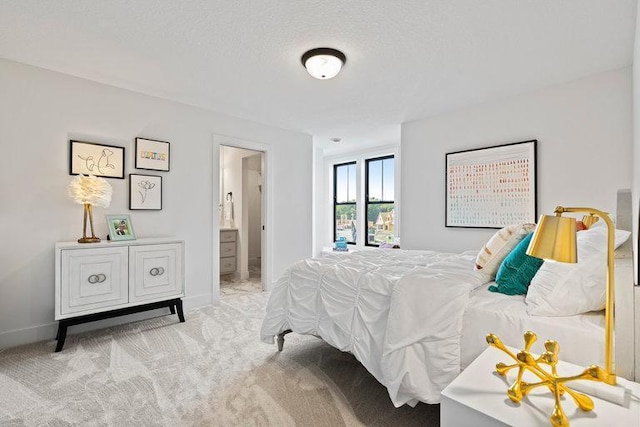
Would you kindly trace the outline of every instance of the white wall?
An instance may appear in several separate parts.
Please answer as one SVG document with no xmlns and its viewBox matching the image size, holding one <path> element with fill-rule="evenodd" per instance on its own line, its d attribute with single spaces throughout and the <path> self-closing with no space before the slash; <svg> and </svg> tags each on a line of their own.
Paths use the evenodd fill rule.
<svg viewBox="0 0 640 427">
<path fill-rule="evenodd" d="M 247 195 L 249 204 L 248 209 L 248 256 L 249 264 L 259 261 L 261 257 L 261 233 L 262 220 L 261 216 L 262 202 L 262 196 L 261 189 L 263 184 L 261 168 L 262 160 L 262 154 L 252 156 L 248 160 L 249 165 L 248 172 Z"/>
<path fill-rule="evenodd" d="M 233 220 L 235 224 L 231 224 L 221 223 L 221 227 L 231 226 L 232 227 L 238 226 L 242 220 L 241 216 L 242 208 L 242 158 L 256 154 L 252 151 L 233 147 L 222 146 L 220 151 L 222 172 L 222 190 L 220 203 L 224 204 L 227 194 L 231 191 L 234 205 L 234 215 Z"/>
<path fill-rule="evenodd" d="M 638 285 L 638 270 L 640 267 L 638 264 L 639 259 L 638 254 L 639 247 L 638 236 L 639 231 L 638 226 L 640 195 L 640 83 L 640 8 L 638 8 L 636 15 L 636 28 L 634 48 L 634 53 L 632 77 L 633 81 L 633 174 L 632 197 L 632 204 L 633 216 L 632 216 L 634 256 L 634 279 Z M 635 296 L 632 309 L 635 313 L 635 323 L 633 331 L 635 338 L 635 377 L 636 381 L 640 381 L 640 286 L 637 285 L 634 290 Z"/>
<path fill-rule="evenodd" d="M 54 242 L 74 240 L 81 236 L 82 208 L 67 199 L 69 138 L 122 146 L 126 148 L 125 180 L 110 179 L 114 192 L 111 207 L 94 210 L 96 233 L 103 238 L 107 233 L 104 213 L 130 213 L 138 237 L 173 235 L 186 240 L 186 308 L 216 301 L 218 248 L 214 243 L 214 224 L 217 232 L 219 163 L 212 150 L 218 150 L 212 134 L 230 135 L 250 141 L 257 141 L 270 147 L 273 218 L 271 223 L 274 251 L 271 258 L 272 276 L 275 280 L 290 263 L 311 254 L 311 226 L 312 140 L 310 136 L 264 125 L 4 60 L 0 60 L 0 139 L 3 157 L 0 173 L 0 288 L 0 348 L 54 337 Z M 163 211 L 128 211 L 128 174 L 133 172 L 133 141 L 137 135 L 171 142 L 171 171 L 163 174 Z"/>
<path fill-rule="evenodd" d="M 632 187 L 632 80 L 630 67 L 561 85 L 435 117 L 402 124 L 401 148 L 402 152 L 401 188 L 402 206 L 401 216 L 402 228 L 401 239 L 402 247 L 408 249 L 424 248 L 449 251 L 458 251 L 478 248 L 496 231 L 488 229 L 445 228 L 445 153 L 533 139 L 538 139 L 537 165 L 538 214 L 551 213 L 556 205 L 575 206 L 589 206 L 615 213 L 617 189 Z"/>
<path fill-rule="evenodd" d="M 632 197 L 632 204 L 633 216 L 636 220 L 632 222 L 633 228 L 633 240 L 634 254 L 636 254 L 636 259 L 634 263 L 634 279 L 638 285 L 638 260 L 637 256 L 638 252 L 638 241 L 639 225 L 637 220 L 640 216 L 639 208 L 640 202 L 640 6 L 637 10 L 633 65 L 632 69 L 633 91 L 633 174 Z M 638 375 L 640 375 L 640 351 L 637 351 L 639 359 Z M 637 345 L 640 350 L 640 340 Z"/>
</svg>

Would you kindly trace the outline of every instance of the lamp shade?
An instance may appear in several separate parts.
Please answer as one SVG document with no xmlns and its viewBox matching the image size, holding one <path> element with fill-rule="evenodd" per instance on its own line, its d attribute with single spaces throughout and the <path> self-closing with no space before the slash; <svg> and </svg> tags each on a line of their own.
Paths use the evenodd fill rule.
<svg viewBox="0 0 640 427">
<path fill-rule="evenodd" d="M 596 216 L 592 214 L 587 214 L 589 215 L 585 215 L 582 220 L 583 223 L 587 229 L 591 228 L 591 226 L 597 222 L 599 218 Z"/>
<path fill-rule="evenodd" d="M 346 56 L 341 52 L 335 49 L 329 48 L 318 48 L 307 51 L 303 54 L 301 60 L 303 65 L 307 70 L 310 75 L 318 79 L 329 79 L 337 75 L 346 61 Z"/>
<path fill-rule="evenodd" d="M 576 222 L 575 218 L 549 215 L 542 215 L 539 221 L 538 225 L 527 250 L 527 254 L 534 257 L 568 263 L 577 263 L 577 255 Z"/>
<path fill-rule="evenodd" d="M 68 193 L 70 198 L 77 203 L 82 204 L 88 204 L 100 207 L 108 207 L 110 203 L 112 194 L 112 186 L 104 179 L 91 175 L 87 176 L 79 175 L 73 178 L 68 187 Z"/>
</svg>

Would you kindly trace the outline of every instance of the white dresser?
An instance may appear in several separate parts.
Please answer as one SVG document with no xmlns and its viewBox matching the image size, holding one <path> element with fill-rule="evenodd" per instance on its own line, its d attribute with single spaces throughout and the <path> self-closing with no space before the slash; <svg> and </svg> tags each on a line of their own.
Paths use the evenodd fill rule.
<svg viewBox="0 0 640 427">
<path fill-rule="evenodd" d="M 237 271 L 237 250 L 238 234 L 237 229 L 220 229 L 220 274 L 229 274 Z"/>
<path fill-rule="evenodd" d="M 182 323 L 184 319 L 181 299 L 184 295 L 184 241 L 168 238 L 152 238 L 129 241 L 108 241 L 92 244 L 81 244 L 74 242 L 55 244 L 55 319 L 59 321 L 56 351 L 60 351 L 64 344 L 68 327 L 79 324 L 168 306 L 173 314 L 177 313 Z"/>
</svg>

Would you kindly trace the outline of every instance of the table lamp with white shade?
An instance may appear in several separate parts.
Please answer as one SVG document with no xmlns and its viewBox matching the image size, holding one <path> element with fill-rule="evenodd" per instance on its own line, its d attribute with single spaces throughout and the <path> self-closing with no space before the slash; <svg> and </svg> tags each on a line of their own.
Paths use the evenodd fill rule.
<svg viewBox="0 0 640 427">
<path fill-rule="evenodd" d="M 100 238 L 95 236 L 93 224 L 93 215 L 92 208 L 94 205 L 100 207 L 108 207 L 110 203 L 112 194 L 112 187 L 105 179 L 93 176 L 77 175 L 70 183 L 68 187 L 68 193 L 70 198 L 77 203 L 83 204 L 84 208 L 83 227 L 83 237 L 78 239 L 78 243 L 95 243 L 100 242 Z M 90 237 L 87 236 L 87 217 L 89 221 L 91 233 Z"/>
</svg>

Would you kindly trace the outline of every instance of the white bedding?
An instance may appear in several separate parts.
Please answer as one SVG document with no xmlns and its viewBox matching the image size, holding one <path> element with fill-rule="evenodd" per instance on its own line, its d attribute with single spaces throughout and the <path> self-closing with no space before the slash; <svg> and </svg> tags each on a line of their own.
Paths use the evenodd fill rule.
<svg viewBox="0 0 640 427">
<path fill-rule="evenodd" d="M 485 336 L 489 333 L 496 333 L 504 343 L 515 348 L 523 348 L 523 332 L 530 330 L 536 333 L 538 340 L 531 350 L 536 354 L 544 351 L 543 345 L 545 340 L 554 339 L 560 344 L 560 359 L 581 366 L 596 364 L 602 366 L 604 362 L 604 317 L 602 312 L 592 312 L 573 316 L 553 317 L 531 316 L 526 312 L 525 295 L 511 296 L 490 292 L 486 288 L 495 283 L 489 283 L 478 288 L 472 292 L 470 303 L 464 315 L 462 333 L 462 346 L 461 364 L 464 369 L 487 347 Z"/>
<path fill-rule="evenodd" d="M 440 391 L 460 373 L 461 357 L 460 343 L 464 311 L 469 303 L 471 291 L 490 280 L 486 274 L 472 270 L 476 252 L 452 254 L 429 251 L 396 250 L 360 251 L 344 256 L 299 261 L 290 267 L 278 281 L 272 290 L 261 332 L 262 341 L 272 343 L 276 335 L 289 329 L 298 333 L 316 335 L 340 350 L 351 352 L 388 391 L 394 405 L 441 402 Z"/>
</svg>

